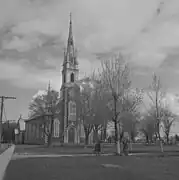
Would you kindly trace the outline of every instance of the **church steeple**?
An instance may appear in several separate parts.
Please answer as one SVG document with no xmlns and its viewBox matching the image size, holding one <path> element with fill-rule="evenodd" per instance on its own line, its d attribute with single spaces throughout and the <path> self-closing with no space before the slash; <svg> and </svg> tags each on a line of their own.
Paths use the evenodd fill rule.
<svg viewBox="0 0 179 180">
<path fill-rule="evenodd" d="M 75 49 L 73 36 L 72 25 L 72 15 L 70 12 L 70 16 L 69 29 L 69 33 L 68 38 L 67 47 L 64 53 L 64 64 L 69 63 L 74 66 L 78 65 L 78 63 L 76 59 L 77 53 Z"/>
<path fill-rule="evenodd" d="M 68 43 L 68 47 L 72 46 L 74 48 L 73 36 L 72 29 L 72 15 L 70 12 L 70 19 L 69 30 Z"/>
<path fill-rule="evenodd" d="M 47 93 L 46 106 L 47 112 L 50 112 L 51 111 L 51 107 L 52 103 L 51 100 L 52 102 L 51 93 L 51 85 L 49 80 L 48 88 L 47 89 Z"/>
<path fill-rule="evenodd" d="M 75 82 L 78 78 L 78 71 L 79 73 L 77 58 L 77 51 L 75 49 L 74 41 L 73 37 L 72 26 L 72 15 L 70 12 L 70 14 L 69 31 L 67 43 L 67 48 L 65 48 L 64 54 L 64 58 L 62 74 L 62 87 L 64 83 Z"/>
</svg>

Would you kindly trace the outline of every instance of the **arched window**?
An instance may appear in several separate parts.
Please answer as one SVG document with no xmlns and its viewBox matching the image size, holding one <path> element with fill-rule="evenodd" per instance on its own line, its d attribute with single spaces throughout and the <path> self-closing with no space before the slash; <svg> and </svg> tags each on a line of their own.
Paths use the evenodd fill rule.
<svg viewBox="0 0 179 180">
<path fill-rule="evenodd" d="M 58 138 L 60 133 L 60 123 L 58 119 L 55 119 L 54 122 L 54 131 L 53 136 L 56 138 Z"/>
<path fill-rule="evenodd" d="M 72 101 L 70 101 L 68 106 L 69 110 L 68 113 L 69 111 L 69 120 L 74 121 L 76 118 L 76 103 Z"/>
<path fill-rule="evenodd" d="M 76 115 L 76 103 L 71 101 L 69 103 L 69 114 L 72 115 Z"/>
<path fill-rule="evenodd" d="M 75 115 L 76 115 L 76 104 L 77 103 L 73 102 L 72 107 L 72 114 Z"/>
<path fill-rule="evenodd" d="M 73 82 L 74 82 L 74 73 L 71 73 L 70 77 L 70 81 Z"/>
</svg>

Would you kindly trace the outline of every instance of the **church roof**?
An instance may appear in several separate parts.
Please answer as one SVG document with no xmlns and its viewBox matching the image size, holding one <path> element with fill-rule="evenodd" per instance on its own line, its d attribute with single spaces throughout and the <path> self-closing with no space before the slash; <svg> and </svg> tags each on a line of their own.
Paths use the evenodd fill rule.
<svg viewBox="0 0 179 180">
<path fill-rule="evenodd" d="M 68 88 L 69 89 L 75 89 L 78 93 L 79 91 L 82 92 L 84 90 L 90 89 L 94 89 L 95 85 L 96 87 L 97 82 L 93 80 L 91 80 L 91 79 L 87 77 L 88 78 L 84 78 L 80 80 L 78 80 L 73 83 L 70 82 L 65 84 L 64 87 Z"/>
<path fill-rule="evenodd" d="M 97 81 L 96 83 L 93 79 L 92 81 L 89 77 L 85 78 L 84 78 L 80 80 L 76 81 L 73 83 L 73 87 L 80 88 L 80 92 L 81 91 L 85 89 L 93 89 L 97 83 Z"/>
</svg>

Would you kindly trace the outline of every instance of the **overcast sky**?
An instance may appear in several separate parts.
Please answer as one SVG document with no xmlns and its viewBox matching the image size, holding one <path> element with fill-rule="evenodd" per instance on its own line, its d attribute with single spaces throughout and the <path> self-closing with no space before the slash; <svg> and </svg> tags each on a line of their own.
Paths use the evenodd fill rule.
<svg viewBox="0 0 179 180">
<path fill-rule="evenodd" d="M 51 80 L 53 89 L 59 90 L 61 85 L 61 70 L 63 58 L 63 50 L 66 45 L 68 33 L 69 19 L 69 13 L 72 12 L 74 38 L 76 47 L 78 50 L 80 69 L 80 77 L 83 77 L 85 73 L 90 73 L 95 67 L 99 67 L 99 61 L 97 57 L 102 57 L 114 52 L 121 51 L 124 53 L 129 54 L 132 67 L 134 71 L 133 78 L 133 86 L 138 87 L 147 87 L 151 80 L 152 71 L 156 71 L 161 77 L 163 85 L 171 95 L 179 92 L 178 78 L 179 76 L 179 11 L 179 0 L 166 0 L 159 13 L 158 8 L 161 0 L 77 0 L 0 0 L 0 95 L 16 96 L 18 100 L 7 100 L 5 103 L 8 119 L 17 119 L 20 113 L 27 118 L 28 109 L 28 105 L 33 95 L 47 87 L 49 79 Z"/>
</svg>

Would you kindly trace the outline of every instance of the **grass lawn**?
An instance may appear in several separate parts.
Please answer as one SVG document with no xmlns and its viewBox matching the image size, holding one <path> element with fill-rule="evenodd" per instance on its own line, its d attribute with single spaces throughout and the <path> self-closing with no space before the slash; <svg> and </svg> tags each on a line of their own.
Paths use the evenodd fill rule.
<svg viewBox="0 0 179 180">
<path fill-rule="evenodd" d="M 52 147 L 48 148 L 43 146 L 25 145 L 17 145 L 15 151 L 15 153 L 23 153 L 42 154 L 81 154 L 92 153 L 92 146 L 87 148 L 84 148 L 84 146 L 76 146 Z M 160 149 L 159 146 L 155 145 L 156 146 L 148 146 L 140 144 L 133 144 L 132 147 L 132 153 L 160 153 Z M 164 146 L 164 151 L 166 151 L 168 153 L 174 153 L 179 155 L 179 146 L 172 145 L 174 146 Z M 105 145 L 103 149 L 104 153 L 114 153 L 115 151 L 115 144 L 111 145 L 107 144 L 109 145 Z"/>
<path fill-rule="evenodd" d="M 35 158 L 12 160 L 7 168 L 4 180 L 120 180 L 140 180 L 138 179 L 147 180 L 178 180 L 179 178 L 178 163 L 179 165 L 179 158 L 170 157 L 170 158 L 165 157 L 161 158 L 133 157 L 101 156 L 97 157 L 73 157 L 51 158 Z M 119 165 L 119 168 L 114 168 L 109 167 L 107 168 L 102 166 L 102 164 L 112 164 Z"/>
</svg>

